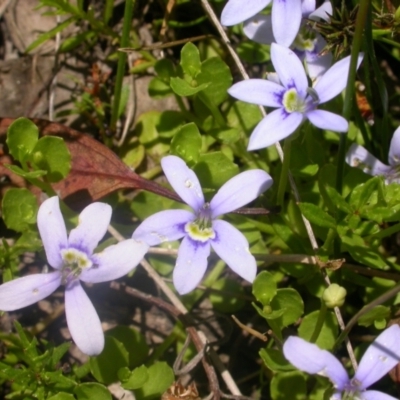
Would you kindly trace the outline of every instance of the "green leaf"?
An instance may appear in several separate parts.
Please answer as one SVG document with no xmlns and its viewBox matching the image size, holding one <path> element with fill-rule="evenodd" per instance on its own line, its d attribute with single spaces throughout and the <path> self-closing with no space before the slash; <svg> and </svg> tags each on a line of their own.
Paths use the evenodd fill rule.
<svg viewBox="0 0 400 400">
<path fill-rule="evenodd" d="M 107 385 L 118 380 L 118 371 L 120 368 L 127 367 L 129 363 L 129 356 L 128 352 L 123 344 L 115 338 L 106 335 L 105 340 L 105 346 L 103 351 L 99 356 L 90 358 L 89 365 L 90 363 L 90 369 L 92 374 L 98 381 Z"/>
<path fill-rule="evenodd" d="M 331 217 L 328 213 L 324 211 L 319 207 L 315 205 L 310 203 L 306 203 L 302 202 L 303 203 L 299 203 L 299 207 L 303 215 L 312 223 L 318 226 L 327 228 L 331 228 L 336 229 L 336 223 L 333 217 Z"/>
<path fill-rule="evenodd" d="M 328 311 L 325 316 L 325 319 L 316 343 L 320 348 L 329 350 L 333 348 L 338 332 L 337 320 L 333 312 Z M 318 310 L 313 312 L 312 312 L 304 317 L 300 325 L 298 330 L 299 336 L 308 341 L 311 339 L 316 324 L 319 316 L 320 311 Z"/>
<path fill-rule="evenodd" d="M 16 231 L 21 232 L 29 229 L 29 225 L 36 223 L 36 217 L 38 209 L 37 199 L 29 190 L 24 188 L 19 189 L 11 188 L 5 194 L 2 203 L 3 218 L 7 227 Z"/>
<path fill-rule="evenodd" d="M 259 302 L 264 306 L 269 305 L 271 301 L 277 293 L 277 286 L 274 280 L 273 275 L 266 271 L 262 271 L 262 272 L 258 274 L 253 283 L 252 293 Z"/>
<path fill-rule="evenodd" d="M 24 118 L 18 118 L 10 125 L 7 131 L 7 138 L 6 142 L 9 149 L 9 151 L 13 158 L 21 162 L 24 162 L 33 149 L 37 142 L 38 141 L 39 133 L 37 126 L 32 122 L 28 119 Z"/>
<path fill-rule="evenodd" d="M 336 208 L 346 213 L 350 213 L 352 212 L 352 208 L 351 207 L 338 192 L 334 188 L 327 185 L 325 187 L 327 194 L 332 202 Z"/>
<path fill-rule="evenodd" d="M 165 83 L 164 81 L 157 77 L 154 77 L 150 82 L 148 88 L 148 92 L 150 96 L 151 97 L 155 99 L 160 99 L 173 95 L 173 92 L 169 84 Z"/>
<path fill-rule="evenodd" d="M 270 370 L 274 372 L 289 371 L 293 370 L 293 366 L 287 361 L 283 354 L 280 350 L 265 348 L 267 349 L 261 349 L 259 353 L 262 359 L 265 364 Z"/>
<path fill-rule="evenodd" d="M 74 393 L 77 397 L 78 400 L 112 400 L 112 397 L 108 389 L 102 385 L 98 383 L 83 383 L 76 386 Z"/>
<path fill-rule="evenodd" d="M 147 368 L 143 365 L 133 370 L 128 378 L 122 380 L 122 387 L 125 389 L 129 390 L 133 390 L 141 388 L 149 379 L 149 374 Z"/>
<path fill-rule="evenodd" d="M 64 393 L 61 392 L 53 396 L 47 398 L 47 400 L 76 400 L 76 399 L 72 394 Z"/>
<path fill-rule="evenodd" d="M 276 294 L 272 300 L 270 304 L 274 311 L 279 310 L 283 310 L 284 312 L 277 322 L 278 322 L 281 327 L 286 327 L 292 324 L 298 320 L 302 315 L 304 311 L 304 304 L 302 299 L 298 292 L 294 289 L 290 288 L 286 288 L 282 289 L 278 289 Z"/>
<path fill-rule="evenodd" d="M 302 400 L 307 399 L 307 392 L 305 375 L 297 371 L 293 371 L 289 372 L 282 372 L 274 375 L 271 381 L 270 388 L 271 398 L 274 400 Z"/>
<path fill-rule="evenodd" d="M 365 183 L 359 185 L 355 187 L 351 194 L 350 199 L 350 203 L 356 211 L 361 208 L 369 205 L 369 200 L 375 193 L 378 187 L 379 183 L 381 179 L 380 177 L 374 177 L 369 180 Z"/>
<path fill-rule="evenodd" d="M 39 139 L 31 153 L 31 161 L 40 169 L 47 171 L 47 179 L 51 182 L 57 182 L 66 177 L 70 171 L 71 165 L 71 156 L 67 146 L 62 138 L 53 136 L 46 136 Z"/>
<path fill-rule="evenodd" d="M 156 73 L 161 80 L 168 82 L 170 78 L 176 76 L 176 73 L 174 65 L 171 60 L 164 58 L 162 58 L 155 63 L 154 68 Z"/>
<path fill-rule="evenodd" d="M 201 68 L 201 62 L 198 48 L 197 48 L 193 43 L 189 42 L 184 45 L 181 51 L 181 57 L 180 64 L 184 73 L 194 78 L 200 72 Z"/>
<path fill-rule="evenodd" d="M 47 174 L 48 173 L 44 170 L 38 170 L 26 172 L 21 168 L 15 165 L 5 165 L 8 169 L 12 171 L 16 174 L 29 180 L 30 179 L 36 179 Z"/>
<path fill-rule="evenodd" d="M 240 58 L 244 61 L 252 64 L 256 63 L 258 64 L 265 63 L 270 60 L 270 54 L 269 47 L 262 44 L 256 43 L 252 41 L 243 41 L 235 48 Z"/>
<path fill-rule="evenodd" d="M 135 392 L 136 398 L 138 400 L 154 398 L 159 398 L 169 387 L 173 383 L 174 379 L 174 374 L 172 370 L 167 363 L 163 362 L 156 362 L 147 369 L 148 374 L 149 378 L 141 388 Z"/>
<path fill-rule="evenodd" d="M 364 326 L 367 327 L 374 324 L 376 320 L 377 321 L 384 320 L 388 320 L 390 317 L 391 312 L 389 307 L 384 306 L 382 305 L 378 305 L 364 314 L 359 318 L 357 322 L 360 326 Z"/>
<path fill-rule="evenodd" d="M 194 163 L 198 160 L 202 144 L 202 140 L 201 135 L 197 127 L 194 123 L 189 123 L 181 127 L 177 133 L 173 138 L 171 142 L 171 146 L 170 150 L 172 154 L 176 155 L 181 158 L 190 165 Z"/>
<path fill-rule="evenodd" d="M 212 189 L 218 189 L 228 180 L 239 173 L 239 168 L 222 153 L 223 152 L 216 152 L 199 155 L 198 163 L 195 165 L 194 170 L 201 183 L 203 188 Z"/>
<path fill-rule="evenodd" d="M 210 84 L 210 82 L 201 84 L 199 85 L 197 81 L 192 79 L 191 83 L 189 83 L 185 80 L 181 78 L 177 77 L 172 77 L 170 80 L 170 85 L 173 91 L 178 95 L 184 97 L 193 95 L 207 88 Z"/>
<path fill-rule="evenodd" d="M 246 303 L 244 299 L 239 296 L 244 296 L 244 292 L 243 287 L 238 281 L 227 278 L 221 278 L 214 282 L 211 287 L 213 289 L 217 291 L 212 291 L 209 295 L 209 298 L 215 310 L 225 313 L 233 313 L 238 311 L 243 308 Z"/>
</svg>

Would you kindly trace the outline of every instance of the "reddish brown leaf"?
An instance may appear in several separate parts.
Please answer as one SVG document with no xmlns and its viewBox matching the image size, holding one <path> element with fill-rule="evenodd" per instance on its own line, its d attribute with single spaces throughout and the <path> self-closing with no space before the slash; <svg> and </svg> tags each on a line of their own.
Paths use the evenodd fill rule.
<svg viewBox="0 0 400 400">
<path fill-rule="evenodd" d="M 41 135 L 50 135 L 63 137 L 71 153 L 72 161 L 71 170 L 68 177 L 52 186 L 60 197 L 72 205 L 80 207 L 91 202 L 99 199 L 119 189 L 143 189 L 175 200 L 182 201 L 175 193 L 152 181 L 143 178 L 134 172 L 119 159 L 117 155 L 104 145 L 87 135 L 58 123 L 51 122 L 46 120 L 33 119 L 32 121 L 38 126 Z M 3 118 L 0 122 L 0 136 L 5 134 L 8 127 L 15 119 Z M 2 170 L 6 170 L 1 163 Z M 6 175 L 10 176 L 9 170 Z"/>
</svg>

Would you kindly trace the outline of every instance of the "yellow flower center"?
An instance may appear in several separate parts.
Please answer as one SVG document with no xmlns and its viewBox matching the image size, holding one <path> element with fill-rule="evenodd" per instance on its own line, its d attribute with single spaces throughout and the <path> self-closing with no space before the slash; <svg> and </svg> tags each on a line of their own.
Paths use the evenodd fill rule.
<svg viewBox="0 0 400 400">
<path fill-rule="evenodd" d="M 304 112 L 305 110 L 305 104 L 303 99 L 299 97 L 299 96 L 296 89 L 292 88 L 288 90 L 284 93 L 283 100 L 283 105 L 285 109 L 288 113 L 297 112 Z"/>
</svg>

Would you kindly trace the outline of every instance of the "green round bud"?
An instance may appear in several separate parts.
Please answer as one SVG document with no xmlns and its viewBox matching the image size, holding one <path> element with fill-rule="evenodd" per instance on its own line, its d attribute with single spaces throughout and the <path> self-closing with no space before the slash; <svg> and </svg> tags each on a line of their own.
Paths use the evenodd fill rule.
<svg viewBox="0 0 400 400">
<path fill-rule="evenodd" d="M 325 289 L 323 295 L 322 294 L 322 299 L 325 303 L 325 305 L 329 308 L 339 307 L 343 305 L 345 300 L 345 297 L 347 293 L 345 288 L 342 287 L 335 283 L 334 283 L 329 286 L 329 287 Z"/>
<path fill-rule="evenodd" d="M 263 312 L 266 314 L 268 314 L 272 313 L 272 307 L 269 305 L 265 305 L 263 308 Z"/>
</svg>

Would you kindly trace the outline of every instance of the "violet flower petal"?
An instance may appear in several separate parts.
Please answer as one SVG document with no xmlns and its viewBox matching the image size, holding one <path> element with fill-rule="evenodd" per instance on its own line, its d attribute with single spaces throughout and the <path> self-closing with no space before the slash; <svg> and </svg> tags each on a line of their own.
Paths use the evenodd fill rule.
<svg viewBox="0 0 400 400">
<path fill-rule="evenodd" d="M 173 282 L 176 289 L 180 295 L 186 294 L 193 290 L 199 283 L 203 277 L 206 271 L 208 262 L 207 261 L 210 251 L 210 241 L 205 242 L 195 241 L 186 236 L 182 241 L 178 251 L 177 261 L 173 273 Z"/>
<path fill-rule="evenodd" d="M 204 196 L 200 184 L 196 175 L 186 164 L 181 158 L 172 155 L 163 158 L 161 161 L 161 165 L 163 169 L 164 173 L 170 184 L 176 192 L 182 199 L 185 202 L 196 212 L 204 205 Z"/>
<path fill-rule="evenodd" d="M 272 42 L 271 47 L 271 60 L 282 84 L 286 88 L 290 88 L 295 87 L 301 97 L 305 97 L 308 86 L 308 80 L 302 63 L 298 56 L 293 51 L 288 48 Z"/>
<path fill-rule="evenodd" d="M 69 246 L 76 248 L 84 252 L 89 255 L 93 253 L 93 251 L 106 233 L 111 219 L 112 211 L 111 206 L 105 203 L 95 202 L 84 208 L 82 212 L 80 213 L 77 227 L 71 230 L 69 237 Z"/>
<path fill-rule="evenodd" d="M 230 179 L 221 187 L 210 202 L 210 207 L 213 219 L 221 215 L 235 210 L 247 204 L 252 201 L 265 191 L 272 185 L 273 181 L 269 174 L 268 174 L 262 170 L 256 169 L 243 172 Z"/>
<path fill-rule="evenodd" d="M 231 96 L 243 101 L 259 105 L 274 107 L 282 107 L 282 97 L 285 91 L 284 87 L 272 81 L 263 79 L 250 79 L 248 80 L 240 81 L 228 89 L 228 92 Z"/>
<path fill-rule="evenodd" d="M 189 221 L 193 221 L 195 219 L 195 215 L 191 212 L 184 210 L 166 210 L 154 214 L 144 220 L 133 233 L 132 238 L 136 240 L 146 243 L 150 246 L 154 246 L 167 241 L 173 241 L 182 238 L 185 234 L 185 226 Z"/>
<path fill-rule="evenodd" d="M 381 175 L 385 176 L 389 174 L 391 170 L 391 167 L 384 164 L 366 150 L 363 146 L 353 143 L 349 149 L 346 155 L 346 162 L 352 167 L 359 167 L 366 173 L 373 176 Z"/>
<path fill-rule="evenodd" d="M 364 400 L 399 400 L 397 399 L 384 393 L 377 391 L 366 391 L 362 393 L 361 394 L 361 399 Z"/>
<path fill-rule="evenodd" d="M 272 20 L 270 15 L 259 14 L 244 22 L 243 29 L 246 36 L 250 39 L 256 42 L 264 44 L 270 44 L 276 40 L 273 35 L 272 26 Z"/>
<path fill-rule="evenodd" d="M 222 11 L 221 18 L 221 23 L 225 26 L 229 26 L 237 24 L 244 21 L 249 18 L 250 18 L 265 8 L 272 0 L 249 0 L 245 1 L 241 0 L 229 0 Z"/>
<path fill-rule="evenodd" d="M 400 164 L 400 127 L 398 127 L 395 131 L 391 140 L 389 151 L 388 160 L 389 158 L 389 163 L 391 166 L 395 166 Z"/>
<path fill-rule="evenodd" d="M 104 336 L 100 320 L 96 311 L 92 303 L 78 280 L 76 280 L 66 286 L 65 295 L 65 309 L 67 322 L 72 338 L 80 350 L 87 355 L 94 356 L 100 354 L 104 347 Z"/>
<path fill-rule="evenodd" d="M 312 124 L 321 129 L 334 131 L 335 132 L 348 132 L 348 121 L 341 116 L 338 115 L 325 110 L 316 110 L 310 111 L 306 113 L 306 116 Z"/>
<path fill-rule="evenodd" d="M 281 108 L 273 111 L 260 121 L 252 133 L 250 137 L 248 148 L 249 151 L 265 148 L 287 137 L 295 131 L 299 127 L 303 120 L 303 113 L 295 112 L 288 114 Z"/>
<path fill-rule="evenodd" d="M 250 252 L 249 247 L 249 243 L 243 234 L 229 223 L 222 220 L 215 220 L 213 223 L 213 228 L 216 234 L 215 239 L 211 240 L 211 246 L 222 260 L 237 274 L 248 282 L 253 282 L 257 272 L 257 267 L 255 258 Z"/>
<path fill-rule="evenodd" d="M 306 61 L 308 74 L 315 85 L 318 79 L 329 69 L 332 64 L 333 57 L 331 52 L 328 52 L 323 55 L 319 55 L 326 45 L 326 41 L 322 37 L 321 35 L 317 34 L 316 39 L 315 47 L 312 52 L 308 51 L 305 52 L 305 59 Z"/>
<path fill-rule="evenodd" d="M 337 62 L 330 68 L 326 72 L 323 76 L 319 79 L 314 88 L 318 95 L 320 104 L 324 103 L 328 101 L 343 91 L 347 84 L 350 62 L 350 56 L 349 56 Z M 357 69 L 361 63 L 363 58 L 363 53 L 358 56 Z"/>
<path fill-rule="evenodd" d="M 275 39 L 278 44 L 287 47 L 291 45 L 299 31 L 302 18 L 301 0 L 273 0 L 272 13 L 271 11 L 272 21 L 272 25 Z"/>
<path fill-rule="evenodd" d="M 36 274 L 25 276 L 5 283 L 0 286 L 0 310 L 5 311 L 13 311 L 33 304 L 45 298 L 55 291 L 61 284 L 62 276 L 58 270 L 50 273 Z"/>
<path fill-rule="evenodd" d="M 92 256 L 93 267 L 82 271 L 80 278 L 83 281 L 93 283 L 111 281 L 119 278 L 127 274 L 135 267 L 136 267 L 143 258 L 147 251 L 149 246 L 143 242 L 139 242 L 133 239 L 127 239 L 105 249 L 101 252 L 97 253 Z"/>
<path fill-rule="evenodd" d="M 314 11 L 309 14 L 308 17 L 309 19 L 316 20 L 321 19 L 325 21 L 329 22 L 330 18 L 330 17 L 333 13 L 333 10 L 331 2 L 329 0 L 324 2 L 321 6 Z"/>
<path fill-rule="evenodd" d="M 37 223 L 39 231 L 45 250 L 48 262 L 54 269 L 60 269 L 63 265 L 63 261 L 60 250 L 68 247 L 68 242 L 65 224 L 60 210 L 58 197 L 54 196 L 44 201 L 39 208 L 37 219 Z"/>
<path fill-rule="evenodd" d="M 317 374 L 328 377 L 339 391 L 343 390 L 344 388 L 349 382 L 348 374 L 337 358 L 327 351 L 321 349 L 316 345 L 308 342 L 301 338 L 293 336 L 290 336 L 285 342 L 283 346 L 283 352 L 286 359 L 294 366 L 300 370 L 312 374 Z"/>
<path fill-rule="evenodd" d="M 400 327 L 396 324 L 386 329 L 373 341 L 364 354 L 359 364 L 354 380 L 360 382 L 362 389 L 366 389 L 380 379 L 392 369 L 396 365 L 400 362 L 400 349 L 399 345 L 400 341 Z"/>
<path fill-rule="evenodd" d="M 308 18 L 308 17 L 311 13 L 315 11 L 316 7 L 316 0 L 302 0 L 301 6 L 302 14 L 303 18 Z"/>
</svg>

